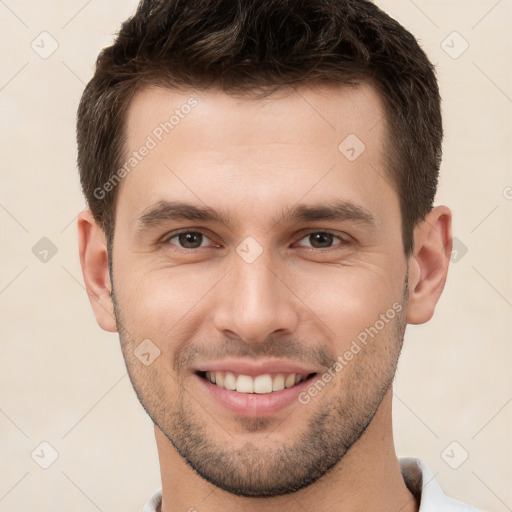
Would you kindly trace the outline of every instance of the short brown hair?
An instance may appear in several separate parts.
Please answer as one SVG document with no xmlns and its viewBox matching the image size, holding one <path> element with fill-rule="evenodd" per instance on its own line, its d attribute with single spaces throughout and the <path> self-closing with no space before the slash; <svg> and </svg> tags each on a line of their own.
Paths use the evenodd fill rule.
<svg viewBox="0 0 512 512">
<path fill-rule="evenodd" d="M 113 44 L 103 49 L 97 58 L 95 74 L 85 88 L 78 110 L 77 128 L 78 160 L 82 188 L 95 219 L 111 241 L 115 224 L 116 187 L 99 197 L 97 193 L 122 165 L 126 139 L 125 120 L 130 101 L 136 91 L 150 84 L 173 88 L 192 89 L 220 88 L 226 92 L 272 91 L 283 86 L 319 82 L 353 86 L 366 81 L 377 88 L 385 106 L 388 144 L 387 152 L 387 171 L 400 199 L 404 253 L 409 256 L 413 248 L 413 228 L 432 208 L 437 187 L 443 133 L 439 92 L 434 68 L 414 37 L 397 22 L 368 0 L 142 0 L 134 16 L 124 22 Z"/>
</svg>

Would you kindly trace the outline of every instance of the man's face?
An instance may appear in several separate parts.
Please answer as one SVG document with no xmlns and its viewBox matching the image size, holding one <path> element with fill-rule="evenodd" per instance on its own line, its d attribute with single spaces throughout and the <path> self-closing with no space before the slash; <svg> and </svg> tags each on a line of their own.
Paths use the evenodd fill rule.
<svg viewBox="0 0 512 512">
<path fill-rule="evenodd" d="M 151 87 L 136 93 L 127 118 L 127 156 L 145 145 L 149 148 L 119 186 L 113 254 L 113 281 L 116 316 L 127 368 L 141 403 L 183 458 L 204 478 L 227 491 L 246 496 L 269 496 L 287 493 L 310 484 L 332 468 L 363 433 L 391 385 L 405 329 L 407 265 L 403 252 L 399 198 L 385 171 L 384 109 L 377 94 L 369 85 L 356 88 L 308 88 L 276 93 L 264 99 L 233 97 L 216 90 L 188 93 Z M 189 219 L 173 215 L 172 202 L 184 203 L 222 215 L 223 221 L 199 216 Z M 227 387 L 257 386 L 255 393 L 230 390 L 206 380 L 206 370 Z M 320 215 L 315 210 L 340 204 L 337 217 Z M 293 372 L 307 379 L 294 385 Z"/>
</svg>

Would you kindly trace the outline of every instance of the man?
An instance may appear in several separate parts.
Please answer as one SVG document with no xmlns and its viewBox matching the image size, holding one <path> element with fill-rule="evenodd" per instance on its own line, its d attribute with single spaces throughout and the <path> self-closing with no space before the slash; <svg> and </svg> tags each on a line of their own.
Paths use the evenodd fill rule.
<svg viewBox="0 0 512 512">
<path fill-rule="evenodd" d="M 79 215 L 80 264 L 98 324 L 107 331 L 118 331 L 127 368 L 139 400 L 154 422 L 163 486 L 148 501 L 143 511 L 337 511 L 374 510 L 394 512 L 476 510 L 445 496 L 422 460 L 396 458 L 392 434 L 392 384 L 407 323 L 422 324 L 431 318 L 446 281 L 451 247 L 451 211 L 445 206 L 433 207 L 441 155 L 442 128 L 439 93 L 433 67 L 411 34 L 367 0 L 209 0 L 145 0 L 123 26 L 114 44 L 100 53 L 95 74 L 85 90 L 78 112 L 78 159 L 82 185 L 90 209 Z"/>
</svg>

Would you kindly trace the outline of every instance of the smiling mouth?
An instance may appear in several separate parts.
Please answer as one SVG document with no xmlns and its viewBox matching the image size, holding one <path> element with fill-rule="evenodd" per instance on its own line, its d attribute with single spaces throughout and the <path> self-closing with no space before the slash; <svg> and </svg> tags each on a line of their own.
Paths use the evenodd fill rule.
<svg viewBox="0 0 512 512">
<path fill-rule="evenodd" d="M 248 394 L 252 393 L 261 394 L 268 394 L 292 387 L 306 380 L 311 379 L 317 374 L 316 372 L 307 374 L 291 373 L 265 373 L 252 377 L 252 376 L 226 371 L 199 371 L 195 373 L 200 377 L 221 388 Z"/>
</svg>

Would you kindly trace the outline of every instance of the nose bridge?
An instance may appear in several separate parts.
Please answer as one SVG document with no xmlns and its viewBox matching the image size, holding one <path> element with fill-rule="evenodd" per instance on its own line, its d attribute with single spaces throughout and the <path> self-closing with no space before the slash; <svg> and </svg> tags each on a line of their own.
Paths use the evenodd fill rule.
<svg viewBox="0 0 512 512">
<path fill-rule="evenodd" d="M 280 330 L 290 332 L 296 328 L 298 312 L 296 311 L 292 293 L 286 287 L 279 277 L 279 271 L 269 250 L 258 249 L 253 241 L 248 241 L 248 245 L 240 244 L 233 258 L 233 268 L 226 280 L 220 301 L 216 305 L 216 311 L 214 316 L 217 329 L 234 333 L 247 342 L 263 341 L 274 332 Z"/>
</svg>

